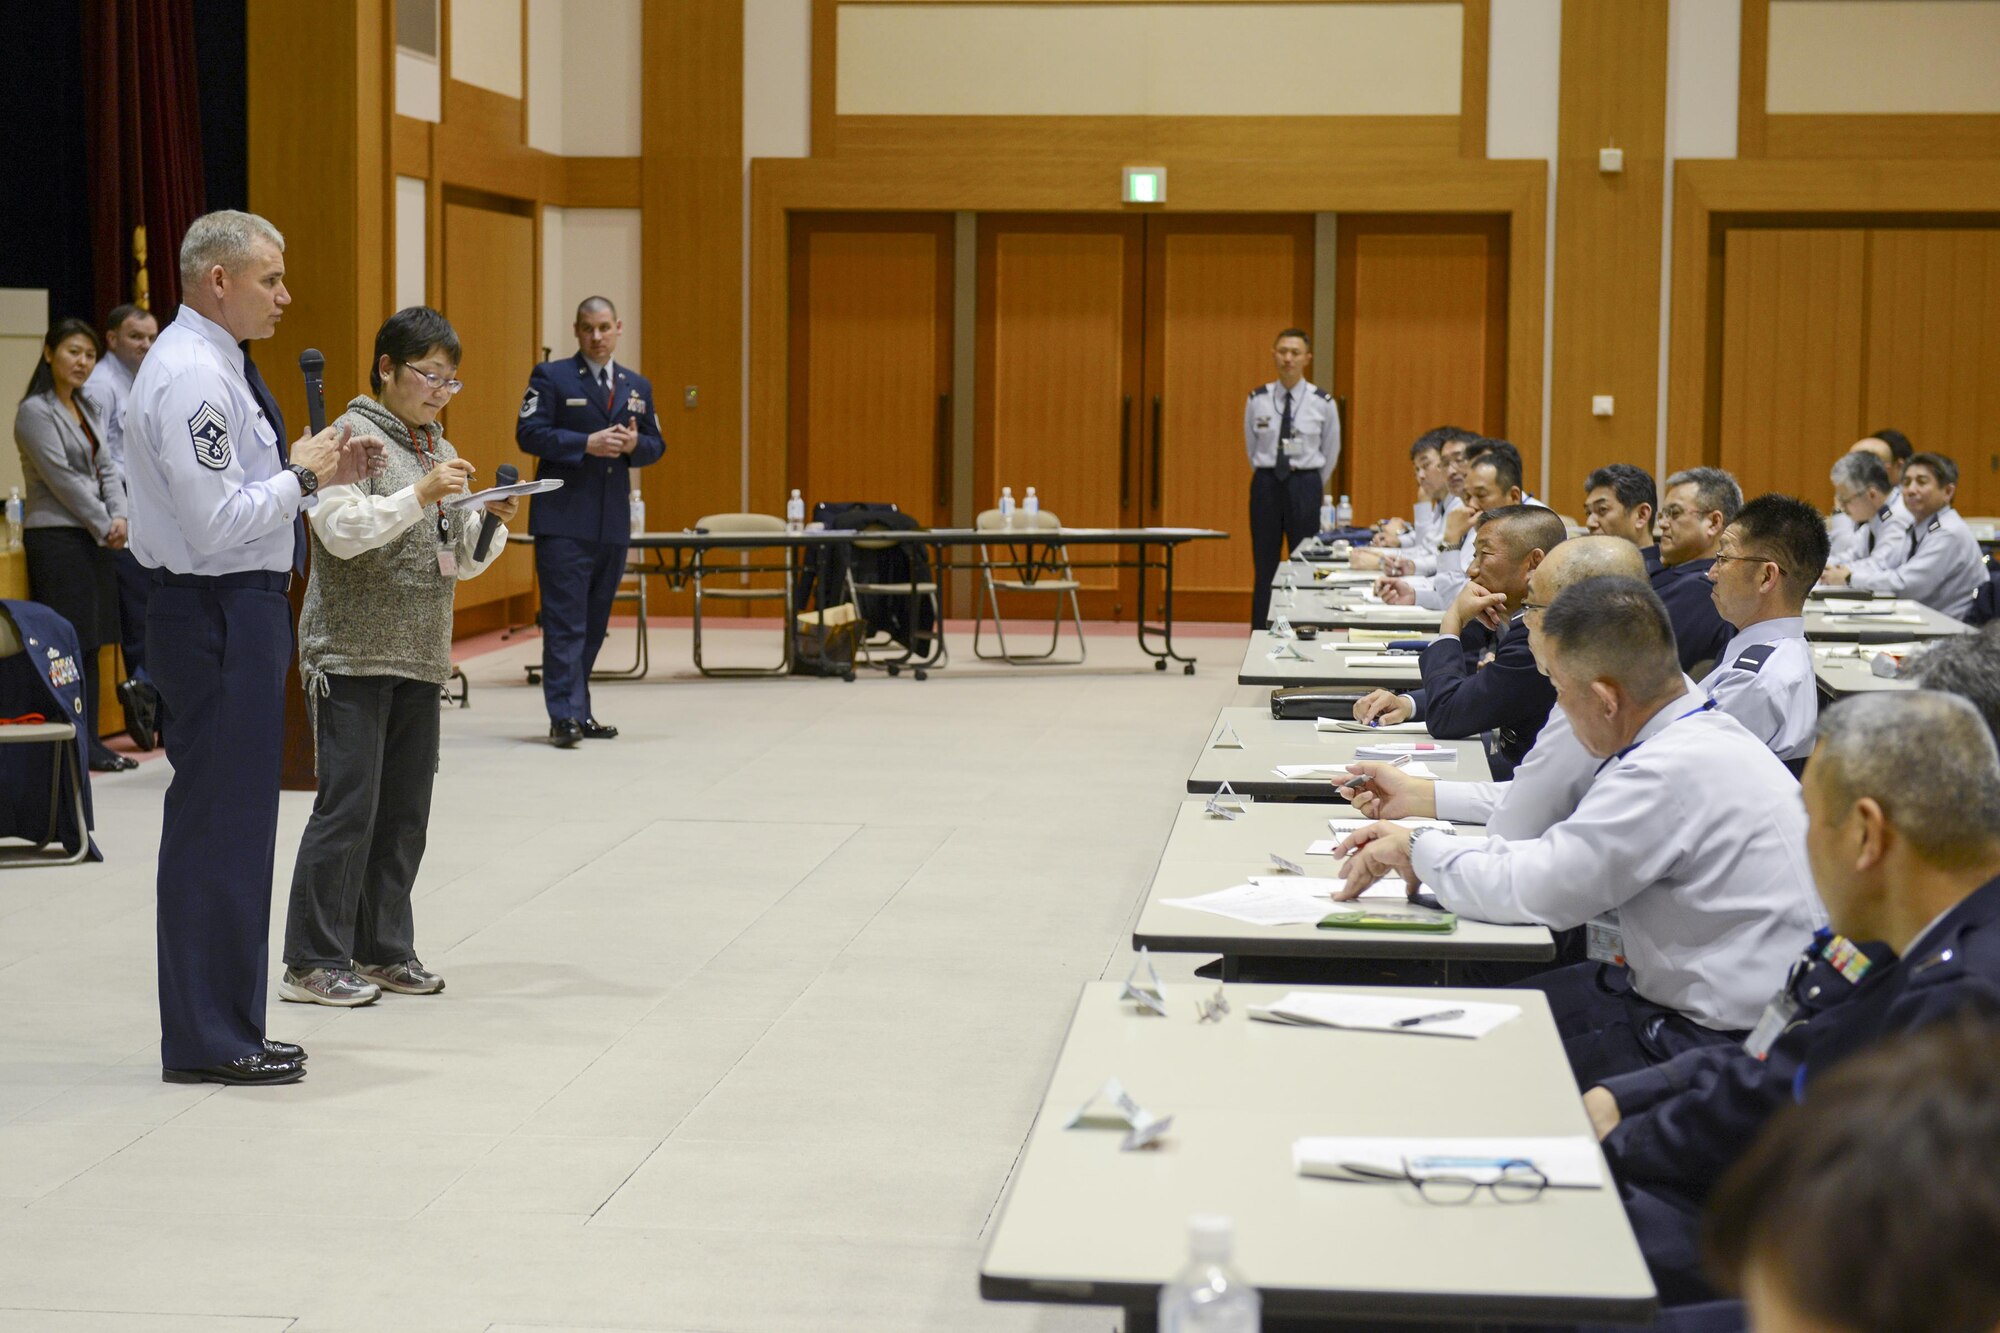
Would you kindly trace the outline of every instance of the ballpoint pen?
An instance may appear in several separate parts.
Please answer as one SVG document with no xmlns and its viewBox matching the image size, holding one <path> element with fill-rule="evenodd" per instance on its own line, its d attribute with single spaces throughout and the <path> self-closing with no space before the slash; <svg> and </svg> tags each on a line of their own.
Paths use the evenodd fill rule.
<svg viewBox="0 0 2000 1333">
<path fill-rule="evenodd" d="M 1370 779 L 1366 774 L 1351 776 L 1337 785 L 1338 790 L 1354 790 L 1366 785 Z M 1409 753 L 1401 754 L 1386 762 L 1393 767 L 1402 767 L 1411 762 L 1412 757 Z"/>
<path fill-rule="evenodd" d="M 1464 1017 L 1463 1009 L 1451 1009 L 1394 1020 L 1390 1025 L 1395 1028 L 1405 1028 L 1417 1026 L 1427 1022 L 1445 1021 Z"/>
</svg>

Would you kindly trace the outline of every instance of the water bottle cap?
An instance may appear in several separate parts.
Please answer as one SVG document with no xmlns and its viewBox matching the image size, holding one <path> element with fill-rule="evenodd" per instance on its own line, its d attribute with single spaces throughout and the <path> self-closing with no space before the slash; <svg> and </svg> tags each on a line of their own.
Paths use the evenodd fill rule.
<svg viewBox="0 0 2000 1333">
<path fill-rule="evenodd" d="M 801 498 L 801 493 L 800 489 L 795 488 L 791 490 L 791 496 L 794 498 Z"/>
<path fill-rule="evenodd" d="M 1036 494 L 1036 488 L 1032 486 L 1026 487 L 1026 494 L 1032 496 Z"/>
<path fill-rule="evenodd" d="M 1012 494 L 1011 486 L 1003 486 L 1002 491 L 1003 496 L 1011 496 Z"/>
<path fill-rule="evenodd" d="M 1214 1262 L 1226 1261 L 1232 1253 L 1234 1232 L 1232 1218 L 1226 1215 L 1198 1214 L 1191 1216 L 1188 1221 L 1191 1254 L 1196 1258 Z"/>
</svg>

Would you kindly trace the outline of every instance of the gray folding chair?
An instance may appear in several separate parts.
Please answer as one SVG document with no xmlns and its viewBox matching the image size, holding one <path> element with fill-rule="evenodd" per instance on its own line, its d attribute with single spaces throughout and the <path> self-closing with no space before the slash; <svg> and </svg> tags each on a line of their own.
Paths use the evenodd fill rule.
<svg viewBox="0 0 2000 1333">
<path fill-rule="evenodd" d="M 707 676 L 771 676 L 788 674 L 793 662 L 792 610 L 794 595 L 795 549 L 784 547 L 782 568 L 752 565 L 738 568 L 709 566 L 708 557 L 716 552 L 699 552 L 694 567 L 693 658 L 698 671 Z M 773 667 L 708 667 L 703 660 L 703 609 L 706 598 L 738 603 L 776 600 L 781 602 L 781 660 Z M 698 518 L 696 527 L 714 534 L 784 534 L 786 522 L 775 516 L 756 513 L 720 513 Z M 742 583 L 745 574 L 782 573 L 782 586 L 763 586 Z M 710 581 L 731 580 L 728 586 L 711 586 Z"/>
<path fill-rule="evenodd" d="M 1080 586 L 1069 564 L 1066 547 L 1035 537 L 1036 532 L 1060 530 L 1059 518 L 1045 509 L 1032 516 L 1017 510 L 1011 528 L 1004 527 L 999 509 L 989 509 L 978 514 L 974 525 L 978 532 L 996 534 L 999 540 L 992 545 L 982 542 L 977 549 L 983 588 L 975 617 L 974 652 L 982 660 L 1001 660 L 1013 664 L 1081 664 L 1087 653 L 1077 593 Z M 1030 654 L 1014 654 L 1008 649 L 999 599 L 1000 592 L 1052 594 L 1051 642 L 1044 652 Z M 1066 598 L 1078 648 L 1075 657 L 1057 659 Z M 983 623 L 990 606 L 1000 649 L 998 653 L 986 654 L 980 647 Z M 991 553 L 996 545 L 1002 555 L 996 560 Z"/>
<path fill-rule="evenodd" d="M 0 848 L 0 868 L 26 868 L 79 864 L 88 857 L 90 844 L 84 801 L 84 785 L 75 754 L 76 726 L 66 721 L 0 726 L 0 745 L 53 745 L 49 823 L 41 840 L 26 847 Z M 75 854 L 45 851 L 58 838 L 60 815 L 66 795 L 82 838 Z M 10 657 L 25 650 L 12 618 L 0 613 L 0 658 Z"/>
</svg>

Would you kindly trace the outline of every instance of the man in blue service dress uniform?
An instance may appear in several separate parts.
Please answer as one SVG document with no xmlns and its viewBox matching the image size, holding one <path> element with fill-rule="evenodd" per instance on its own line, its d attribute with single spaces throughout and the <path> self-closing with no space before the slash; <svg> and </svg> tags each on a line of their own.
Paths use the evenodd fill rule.
<svg viewBox="0 0 2000 1333">
<path fill-rule="evenodd" d="M 147 658 L 162 704 L 173 779 L 166 793 L 157 880 L 157 944 L 164 1080 L 184 1083 L 282 1084 L 304 1077 L 304 1050 L 264 1037 L 269 925 L 284 727 L 284 688 L 293 642 L 287 586 L 306 558 L 302 514 L 320 487 L 356 482 L 380 467 L 379 455 L 331 428 L 286 448 L 283 417 L 246 350 L 248 341 L 271 336 L 291 299 L 284 285 L 283 239 L 269 221 L 228 210 L 198 218 L 179 251 L 184 304 L 139 369 L 128 400 L 124 428 L 133 554 L 153 572 L 147 612 Z"/>
<path fill-rule="evenodd" d="M 532 372 L 515 431 L 520 448 L 539 459 L 537 478 L 560 478 L 564 485 L 531 501 L 529 518 L 540 590 L 543 643 L 543 684 L 552 744 L 569 749 L 585 738 L 610 739 L 618 730 L 596 721 L 590 702 L 589 677 L 602 644 L 629 547 L 632 471 L 660 460 L 665 450 L 648 379 L 612 360 L 623 325 L 609 299 L 593 295 L 579 306 L 574 327 L 580 350 L 571 359 L 540 363 Z"/>
</svg>

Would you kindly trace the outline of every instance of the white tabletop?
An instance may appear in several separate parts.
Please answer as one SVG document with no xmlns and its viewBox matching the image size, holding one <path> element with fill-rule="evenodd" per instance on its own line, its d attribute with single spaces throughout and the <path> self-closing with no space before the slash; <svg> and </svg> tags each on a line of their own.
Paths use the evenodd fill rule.
<svg viewBox="0 0 2000 1333">
<path fill-rule="evenodd" d="M 1422 684 L 1417 655 L 1400 655 L 1392 662 L 1358 662 L 1354 659 L 1387 656 L 1385 643 L 1334 649 L 1329 646 L 1347 643 L 1347 631 L 1331 629 L 1320 632 L 1313 640 L 1278 640 L 1265 630 L 1251 631 L 1237 679 L 1244 685 L 1323 685 L 1350 686 L 1362 691 L 1378 687 L 1407 689 Z M 1270 656 L 1282 641 L 1291 645 L 1305 660 Z M 1428 631 L 1411 630 L 1409 638 L 1428 637 Z"/>
<path fill-rule="evenodd" d="M 1969 632 L 1971 627 L 1910 599 L 1874 599 L 1863 602 L 1810 598 L 1805 606 L 1805 635 L 1810 640 L 1822 642 L 1856 642 L 1922 639 Z M 1918 616 L 1920 623 L 1904 623 L 1889 617 Z"/>
<path fill-rule="evenodd" d="M 1268 707 L 1230 707 L 1222 709 L 1186 784 L 1191 793 L 1209 793 L 1227 780 L 1235 791 L 1256 795 L 1289 797 L 1311 801 L 1338 801 L 1327 779 L 1285 779 L 1273 770 L 1279 765 L 1348 763 L 1360 745 L 1432 739 L 1416 733 L 1319 732 L 1312 720 L 1280 721 L 1271 718 Z M 1457 762 L 1433 764 L 1433 771 L 1446 780 L 1489 781 L 1492 774 L 1480 740 L 1438 741 L 1459 753 Z M 1244 748 L 1214 748 L 1226 729 L 1231 727 Z"/>
<path fill-rule="evenodd" d="M 1196 896 L 1245 882 L 1249 876 L 1276 873 L 1270 858 L 1273 851 L 1304 867 L 1308 874 L 1332 874 L 1333 858 L 1307 856 L 1306 846 L 1333 836 L 1328 820 L 1359 817 L 1348 807 L 1306 803 L 1249 801 L 1235 820 L 1206 814 L 1206 798 L 1183 802 L 1134 930 L 1133 945 L 1163 952 L 1218 953 L 1227 959 L 1274 957 L 1365 958 L 1546 961 L 1554 957 L 1553 937 L 1544 926 L 1501 926 L 1461 919 L 1451 934 L 1324 930 L 1309 925 L 1262 926 L 1188 908 L 1166 905 L 1162 900 Z M 1483 831 L 1467 825 L 1469 836 Z"/>
<path fill-rule="evenodd" d="M 1909 679 L 1879 676 L 1872 671 L 1871 663 L 1877 649 L 1869 645 L 1843 644 L 1816 645 L 1813 651 L 1816 679 L 1823 692 L 1835 699 L 1858 693 L 1907 691 L 1916 687 Z"/>
<path fill-rule="evenodd" d="M 1272 619 L 1282 616 L 1295 625 L 1331 626 L 1336 627 L 1409 628 L 1416 632 L 1435 633 L 1442 618 L 1442 611 L 1418 607 L 1391 606 L 1363 602 L 1359 588 L 1298 588 L 1288 595 L 1284 589 L 1274 589 L 1269 613 Z"/>
<path fill-rule="evenodd" d="M 1293 1140 L 1315 1134 L 1586 1136 L 1591 1132 L 1543 996 L 1533 991 L 1438 990 L 1427 996 L 1518 1004 L 1522 1015 L 1477 1041 L 1280 1026 L 1249 1021 L 1247 1009 L 1302 987 L 1234 985 L 1224 988 L 1232 1010 L 1218 1024 L 1198 1024 L 1195 1003 L 1215 992 L 1215 985 L 1167 984 L 1167 1017 L 1139 1016 L 1111 981 L 1087 984 L 980 1266 L 982 1294 L 990 1299 L 1155 1307 L 1158 1288 L 1184 1263 L 1186 1217 L 1195 1212 L 1224 1212 L 1236 1221 L 1236 1265 L 1261 1292 L 1267 1316 L 1477 1318 L 1560 1321 L 1643 1320 L 1654 1310 L 1656 1296 L 1615 1188 L 1547 1191 L 1533 1203 L 1501 1206 L 1484 1195 L 1461 1207 L 1430 1206 L 1405 1185 L 1348 1183 L 1299 1176 L 1290 1158 Z M 1061 1128 L 1070 1114 L 1112 1076 L 1149 1112 L 1175 1118 L 1163 1141 L 1152 1149 L 1121 1153 L 1117 1130 Z"/>
</svg>

